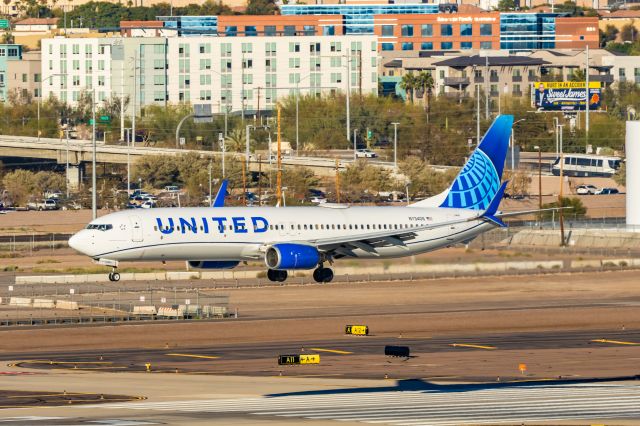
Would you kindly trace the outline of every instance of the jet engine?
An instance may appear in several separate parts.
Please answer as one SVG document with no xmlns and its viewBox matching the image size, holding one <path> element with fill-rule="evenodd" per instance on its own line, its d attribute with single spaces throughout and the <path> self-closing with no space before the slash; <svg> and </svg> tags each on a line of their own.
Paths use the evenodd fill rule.
<svg viewBox="0 0 640 426">
<path fill-rule="evenodd" d="M 320 261 L 320 254 L 317 249 L 313 246 L 301 244 L 285 243 L 271 245 L 267 250 L 265 257 L 265 263 L 269 269 L 279 270 L 312 269 L 317 267 Z"/>
</svg>

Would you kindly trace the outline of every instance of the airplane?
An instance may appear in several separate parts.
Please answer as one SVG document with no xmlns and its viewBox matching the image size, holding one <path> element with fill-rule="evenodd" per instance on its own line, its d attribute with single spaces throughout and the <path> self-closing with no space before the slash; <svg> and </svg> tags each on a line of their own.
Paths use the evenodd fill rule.
<svg viewBox="0 0 640 426">
<path fill-rule="evenodd" d="M 326 203 L 311 207 L 222 207 L 226 188 L 224 183 L 211 207 L 165 208 L 120 211 L 96 219 L 69 239 L 70 247 L 92 258 L 99 264 L 111 266 L 110 281 L 119 281 L 118 264 L 123 261 L 186 261 L 190 268 L 200 270 L 231 269 L 246 261 L 264 261 L 268 279 L 275 282 L 285 282 L 289 271 L 314 269 L 313 279 L 321 283 L 330 282 L 334 276 L 333 269 L 324 266 L 342 258 L 373 259 L 396 258 L 414 255 L 470 241 L 479 235 L 496 227 L 505 227 L 502 217 L 530 213 L 535 211 L 504 213 L 497 211 L 508 182 L 501 182 L 513 121 L 513 115 L 500 115 L 494 121 L 449 188 L 440 194 L 407 206 L 376 206 L 356 207 L 343 204 Z"/>
</svg>

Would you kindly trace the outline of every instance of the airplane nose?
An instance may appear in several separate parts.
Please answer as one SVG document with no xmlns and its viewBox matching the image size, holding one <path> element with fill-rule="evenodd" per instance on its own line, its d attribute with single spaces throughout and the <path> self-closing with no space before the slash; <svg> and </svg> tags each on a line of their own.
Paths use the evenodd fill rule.
<svg viewBox="0 0 640 426">
<path fill-rule="evenodd" d="M 70 247 L 79 252 L 84 254 L 83 246 L 82 242 L 83 238 L 80 236 L 81 232 L 75 234 L 69 239 L 68 244 Z"/>
</svg>

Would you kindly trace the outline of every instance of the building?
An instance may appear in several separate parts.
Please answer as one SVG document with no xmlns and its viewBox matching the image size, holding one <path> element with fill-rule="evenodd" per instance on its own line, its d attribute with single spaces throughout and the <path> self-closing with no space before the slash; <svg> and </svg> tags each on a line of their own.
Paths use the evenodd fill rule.
<svg viewBox="0 0 640 426">
<path fill-rule="evenodd" d="M 351 36 L 305 36 L 218 37 L 198 36 L 187 37 L 99 38 L 72 39 L 59 37 L 43 40 L 42 67 L 43 95 L 56 97 L 71 104 L 77 102 L 84 92 L 96 91 L 96 99 L 101 102 L 112 97 L 127 97 L 130 106 L 135 103 L 136 109 L 153 104 L 180 103 L 209 104 L 215 112 L 248 112 L 272 109 L 280 96 L 294 94 L 298 90 L 303 94 L 324 94 L 350 91 L 377 94 L 377 45 L 376 36 Z"/>
<path fill-rule="evenodd" d="M 7 69 L 7 87 L 9 95 L 14 96 L 24 102 L 39 101 L 41 96 L 41 56 L 40 51 L 31 51 L 29 52 L 23 52 L 21 60 L 9 61 Z"/>
<path fill-rule="evenodd" d="M 9 75 L 8 75 L 10 63 L 20 61 L 22 58 L 22 46 L 15 44 L 0 44 L 0 102 L 4 102 L 8 100 L 9 90 Z"/>
</svg>

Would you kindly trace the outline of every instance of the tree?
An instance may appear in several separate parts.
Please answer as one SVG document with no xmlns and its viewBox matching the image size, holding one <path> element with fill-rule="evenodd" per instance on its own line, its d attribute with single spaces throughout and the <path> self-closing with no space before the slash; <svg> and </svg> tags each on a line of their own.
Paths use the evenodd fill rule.
<svg viewBox="0 0 640 426">
<path fill-rule="evenodd" d="M 497 10 L 502 11 L 512 11 L 516 9 L 516 5 L 515 0 L 500 0 L 498 3 Z"/>
<path fill-rule="evenodd" d="M 432 91 L 435 85 L 433 78 L 431 74 L 425 71 L 421 71 L 416 78 L 416 86 L 421 89 L 423 94 L 424 100 L 424 109 L 427 114 L 427 122 L 429 119 L 431 97 Z"/>
<path fill-rule="evenodd" d="M 624 186 L 626 186 L 626 163 L 622 162 L 619 168 L 613 176 L 614 181 L 619 185 Z"/>
<path fill-rule="evenodd" d="M 435 195 L 445 190 L 451 183 L 459 171 L 455 169 L 442 173 L 436 171 L 420 158 L 411 155 L 399 164 L 399 170 L 407 179 L 406 183 L 409 187 L 409 192 L 411 197 L 426 197 Z"/>
<path fill-rule="evenodd" d="M 246 148 L 246 130 L 242 128 L 237 128 L 228 133 L 225 143 L 227 152 L 243 152 Z"/>
<path fill-rule="evenodd" d="M 35 195 L 35 187 L 34 174 L 28 170 L 18 169 L 4 175 L 2 182 L 5 190 L 9 192 L 14 206 L 24 206 L 30 197 Z"/>
<path fill-rule="evenodd" d="M 586 74 L 584 70 L 579 68 L 574 70 L 572 74 L 571 73 L 570 81 L 578 82 L 582 82 L 586 80 Z"/>
<path fill-rule="evenodd" d="M 143 156 L 134 164 L 133 169 L 132 178 L 135 180 L 141 179 L 144 185 L 154 188 L 161 188 L 167 185 L 174 184 L 178 181 L 179 173 L 178 164 L 175 157 L 156 155 Z"/>
<path fill-rule="evenodd" d="M 634 21 L 632 20 L 631 22 L 623 26 L 620 33 L 621 39 L 624 42 L 634 42 L 637 40 L 638 36 L 638 32 L 635 27 Z"/>
<path fill-rule="evenodd" d="M 607 43 L 612 42 L 616 40 L 620 31 L 619 30 L 618 28 L 612 25 L 608 24 L 605 28 L 601 35 L 601 38 L 603 46 L 606 46 Z"/>
<path fill-rule="evenodd" d="M 410 71 L 403 75 L 401 80 L 398 86 L 407 93 L 407 98 L 413 105 L 414 99 L 414 92 L 417 86 L 417 82 L 416 78 L 413 73 Z"/>
<path fill-rule="evenodd" d="M 272 15 L 277 14 L 278 10 L 277 6 L 273 0 L 249 0 L 247 4 L 246 13 L 248 15 Z"/>
<path fill-rule="evenodd" d="M 375 195 L 377 192 L 392 190 L 397 183 L 392 180 L 390 171 L 377 166 L 372 165 L 364 160 L 359 160 L 347 166 L 345 170 L 340 173 L 341 187 L 345 189 L 340 193 L 345 195 L 347 200 L 356 201 L 362 197 L 362 195 L 370 191 Z"/>
<path fill-rule="evenodd" d="M 586 216 L 587 209 L 579 198 L 575 197 L 562 197 L 558 203 L 558 201 L 550 203 L 543 204 L 542 209 L 548 209 L 562 207 L 566 209 L 563 212 L 563 216 L 574 219 L 581 218 Z M 550 220 L 554 217 L 558 217 L 558 212 L 550 211 L 544 211 L 542 214 L 542 220 Z"/>
<path fill-rule="evenodd" d="M 302 201 L 305 197 L 309 189 L 318 186 L 320 182 L 319 178 L 315 175 L 311 169 L 304 167 L 297 167 L 293 168 L 286 168 L 283 173 L 283 186 L 287 188 L 286 195 L 288 199 L 293 198 L 291 199 Z"/>
</svg>

